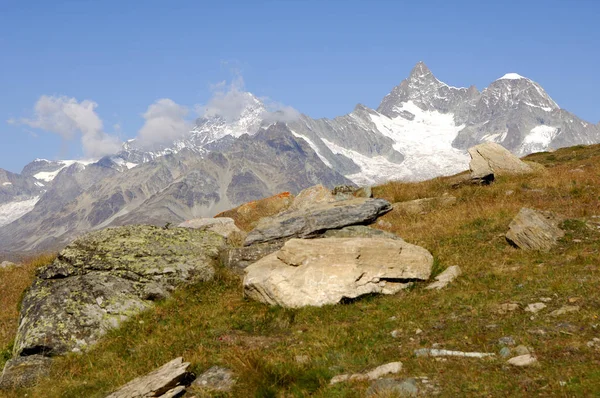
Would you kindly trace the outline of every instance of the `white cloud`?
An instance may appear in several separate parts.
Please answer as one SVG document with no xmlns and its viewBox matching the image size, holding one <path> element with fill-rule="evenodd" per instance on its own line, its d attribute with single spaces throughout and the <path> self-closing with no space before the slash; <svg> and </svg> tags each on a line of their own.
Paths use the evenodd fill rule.
<svg viewBox="0 0 600 398">
<path fill-rule="evenodd" d="M 17 124 L 23 124 L 35 128 L 59 134 L 64 140 L 71 140 L 80 134 L 84 153 L 86 157 L 95 158 L 115 153 L 120 149 L 121 143 L 119 139 L 104 132 L 102 122 L 95 110 L 98 104 L 89 100 L 78 101 L 74 98 L 63 96 L 59 97 L 42 95 L 36 103 L 34 109 L 34 117 L 30 119 L 24 118 L 17 120 L 11 119 L 8 123 Z"/>
<path fill-rule="evenodd" d="M 137 139 L 140 146 L 148 148 L 158 144 L 166 144 L 178 139 L 183 138 L 193 127 L 190 122 L 185 119 L 188 113 L 187 108 L 176 103 L 170 99 L 160 99 L 151 104 L 143 115 L 145 122 L 138 134 Z"/>
<path fill-rule="evenodd" d="M 269 122 L 289 122 L 294 120 L 301 116 L 299 112 L 293 108 L 270 100 L 269 98 L 265 97 L 259 99 L 249 92 L 245 91 L 245 86 L 243 78 L 239 73 L 235 73 L 235 77 L 228 86 L 225 80 L 211 86 L 211 91 L 213 91 L 213 95 L 206 105 L 200 106 L 196 106 L 196 110 L 200 116 L 208 118 L 218 116 L 222 117 L 227 122 L 233 122 L 239 119 L 245 109 L 249 107 L 263 107 L 263 113 L 259 116 Z"/>
</svg>

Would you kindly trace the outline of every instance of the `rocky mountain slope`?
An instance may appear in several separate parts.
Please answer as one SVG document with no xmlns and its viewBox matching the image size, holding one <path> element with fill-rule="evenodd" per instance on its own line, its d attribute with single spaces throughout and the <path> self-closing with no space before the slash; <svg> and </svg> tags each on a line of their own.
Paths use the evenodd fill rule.
<svg viewBox="0 0 600 398">
<path fill-rule="evenodd" d="M 85 231 L 110 225 L 143 222 L 162 225 L 201 215 L 208 216 L 250 200 L 276 193 L 282 187 L 295 192 L 315 183 L 331 184 L 351 181 L 363 186 L 390 180 L 420 180 L 457 173 L 468 168 L 467 147 L 483 142 L 497 142 L 518 155 L 571 145 L 600 142 L 600 127 L 583 121 L 558 106 L 538 83 L 510 72 L 480 92 L 475 87 L 456 88 L 439 81 L 423 63 L 418 63 L 407 78 L 385 96 L 376 110 L 360 104 L 349 114 L 331 119 L 313 119 L 306 115 L 290 117 L 268 111 L 265 105 L 251 93 L 243 93 L 243 105 L 233 116 L 208 112 L 188 135 L 171 143 L 147 147 L 133 139 L 125 143 L 121 152 L 93 163 L 87 162 L 37 160 L 26 166 L 20 175 L 5 173 L 0 175 L 0 252 L 47 249 L 61 246 L 73 236 Z"/>
<path fill-rule="evenodd" d="M 320 182 L 330 187 L 351 182 L 322 163 L 306 142 L 293 136 L 284 124 L 275 124 L 251 137 L 246 134 L 233 142 L 226 151 L 201 153 L 185 148 L 174 154 L 164 155 L 126 171 L 115 168 L 115 162 L 108 158 L 96 163 L 85 166 L 74 164 L 61 171 L 32 211 L 0 230 L 0 250 L 9 251 L 45 250 L 60 247 L 80 233 L 113 225 L 146 223 L 162 226 L 168 223 L 178 223 L 186 219 L 210 216 L 245 202 L 270 195 L 274 192 L 287 191 L 295 192 Z"/>
</svg>

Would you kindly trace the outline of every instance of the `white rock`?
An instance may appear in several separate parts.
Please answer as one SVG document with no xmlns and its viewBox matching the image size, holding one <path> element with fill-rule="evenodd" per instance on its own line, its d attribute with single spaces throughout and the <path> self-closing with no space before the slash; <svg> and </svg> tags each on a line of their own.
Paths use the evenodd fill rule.
<svg viewBox="0 0 600 398">
<path fill-rule="evenodd" d="M 451 356 L 462 357 L 483 358 L 496 356 L 492 353 L 470 352 L 454 351 L 442 349 L 424 349 L 420 349 L 415 351 L 415 356 L 420 357 L 425 356 L 436 357 Z"/>
<path fill-rule="evenodd" d="M 534 303 L 533 303 L 526 306 L 525 311 L 533 313 L 536 313 L 547 307 L 546 304 L 540 302 Z"/>
<path fill-rule="evenodd" d="M 518 367 L 526 367 L 535 366 L 538 364 L 537 360 L 533 355 L 529 354 L 524 354 L 526 355 L 522 355 L 515 357 L 514 357 L 508 360 L 507 363 L 508 364 Z"/>
<path fill-rule="evenodd" d="M 450 283 L 456 279 L 462 272 L 459 266 L 450 266 L 440 274 L 435 277 L 436 282 L 434 282 L 427 286 L 426 289 L 435 289 L 439 290 L 445 287 Z"/>
<path fill-rule="evenodd" d="M 269 304 L 292 308 L 307 306 L 319 306 L 338 303 L 342 298 L 354 298 L 370 293 L 393 294 L 409 286 L 408 280 L 428 280 L 434 259 L 426 249 L 402 241 L 384 238 L 325 238 L 323 239 L 290 239 L 282 249 L 248 266 L 244 280 L 244 292 L 247 297 Z M 400 282 L 405 279 L 408 283 Z"/>
<path fill-rule="evenodd" d="M 576 312 L 580 311 L 580 306 L 564 306 L 552 312 L 548 315 L 555 317 L 563 315 L 567 313 Z"/>
</svg>

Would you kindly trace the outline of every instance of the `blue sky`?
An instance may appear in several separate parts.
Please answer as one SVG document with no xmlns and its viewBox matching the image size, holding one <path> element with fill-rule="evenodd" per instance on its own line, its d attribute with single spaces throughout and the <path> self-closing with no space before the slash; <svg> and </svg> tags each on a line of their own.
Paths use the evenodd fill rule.
<svg viewBox="0 0 600 398">
<path fill-rule="evenodd" d="M 560 106 L 593 123 L 600 122 L 598 94 L 600 87 L 600 0 L 460 1 L 226 1 L 38 0 L 0 0 L 0 167 L 16 172 L 36 157 L 52 159 L 78 158 L 89 154 L 94 142 L 83 148 L 77 125 L 69 125 L 62 135 L 43 130 L 49 125 L 35 121 L 34 108 L 43 95 L 51 106 L 85 108 L 85 122 L 92 124 L 105 144 L 115 135 L 121 139 L 134 138 L 145 124 L 144 114 L 161 113 L 164 107 L 193 121 L 195 106 L 209 103 L 218 82 L 244 79 L 243 89 L 315 117 L 333 117 L 350 112 L 358 102 L 375 108 L 386 93 L 406 77 L 416 62 L 423 60 L 440 80 L 455 86 L 476 85 L 480 90 L 507 72 L 516 72 L 540 83 Z"/>
</svg>

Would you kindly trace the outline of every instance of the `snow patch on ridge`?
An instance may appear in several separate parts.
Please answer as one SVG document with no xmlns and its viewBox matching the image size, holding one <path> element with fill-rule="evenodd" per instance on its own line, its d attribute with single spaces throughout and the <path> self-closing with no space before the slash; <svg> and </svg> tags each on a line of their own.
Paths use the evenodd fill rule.
<svg viewBox="0 0 600 398">
<path fill-rule="evenodd" d="M 519 149 L 519 154 L 523 154 L 530 153 L 539 152 L 547 150 L 549 146 L 558 133 L 558 128 L 550 126 L 544 125 L 540 125 L 531 129 L 530 133 L 524 139 Z"/>
<path fill-rule="evenodd" d="M 40 172 L 32 176 L 39 180 L 47 182 L 51 182 L 58 174 L 63 169 L 72 165 L 76 163 L 81 164 L 83 167 L 96 161 L 94 160 L 64 160 L 57 162 L 63 165 L 56 170 L 51 172 Z"/>
<path fill-rule="evenodd" d="M 35 205 L 39 200 L 41 196 L 37 196 L 27 200 L 10 202 L 0 205 L 0 227 L 9 224 L 14 221 L 21 217 L 33 209 Z"/>
<path fill-rule="evenodd" d="M 311 148 L 323 162 L 326 165 L 331 168 L 332 168 L 332 164 L 320 153 L 319 149 L 314 143 L 314 142 L 305 136 L 299 134 L 292 130 L 290 130 L 295 137 L 300 138 L 306 141 Z"/>
<path fill-rule="evenodd" d="M 498 79 L 499 80 L 513 80 L 528 79 L 516 73 L 508 73 Z"/>
</svg>

